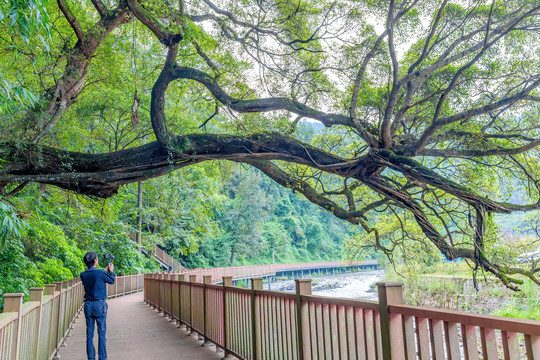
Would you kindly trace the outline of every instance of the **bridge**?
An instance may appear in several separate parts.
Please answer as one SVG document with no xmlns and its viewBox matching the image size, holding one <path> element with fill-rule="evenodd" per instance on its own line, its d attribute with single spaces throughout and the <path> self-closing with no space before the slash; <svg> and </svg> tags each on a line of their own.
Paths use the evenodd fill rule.
<svg viewBox="0 0 540 360">
<path fill-rule="evenodd" d="M 220 358 L 259 359 L 411 360 L 442 359 L 490 360 L 540 359 L 540 321 L 525 320 L 404 305 L 401 283 L 378 283 L 378 301 L 364 301 L 315 296 L 311 292 L 311 279 L 295 279 L 296 289 L 294 293 L 263 290 L 261 275 L 276 273 L 280 266 L 263 266 L 186 270 L 180 272 L 122 276 L 109 289 L 108 350 L 110 359 L 216 359 Z M 82 304 L 83 288 L 78 278 L 30 290 L 29 301 L 23 303 L 23 294 L 4 294 L 4 313 L 0 314 L 0 359 L 85 359 L 85 326 L 80 315 Z M 233 279 L 251 278 L 249 289 L 233 286 Z M 288 270 L 312 269 L 314 264 L 295 264 Z"/>
</svg>

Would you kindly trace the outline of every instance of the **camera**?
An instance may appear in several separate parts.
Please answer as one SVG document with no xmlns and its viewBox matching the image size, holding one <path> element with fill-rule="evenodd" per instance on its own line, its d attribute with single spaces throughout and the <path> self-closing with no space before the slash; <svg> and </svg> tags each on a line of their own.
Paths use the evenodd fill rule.
<svg viewBox="0 0 540 360">
<path fill-rule="evenodd" d="M 113 255 L 109 253 L 105 253 L 103 256 L 106 262 L 108 262 L 108 264 L 112 264 L 112 263 L 114 260 L 114 255 Z"/>
</svg>

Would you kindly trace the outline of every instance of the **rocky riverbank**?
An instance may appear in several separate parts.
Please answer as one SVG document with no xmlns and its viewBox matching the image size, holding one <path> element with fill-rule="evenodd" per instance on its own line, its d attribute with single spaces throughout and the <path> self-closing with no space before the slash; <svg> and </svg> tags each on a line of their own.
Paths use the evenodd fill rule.
<svg viewBox="0 0 540 360">
<path fill-rule="evenodd" d="M 313 283 L 312 290 L 314 295 L 344 298 L 372 300 L 377 300 L 376 290 L 372 287 L 376 282 L 381 281 L 384 277 L 384 270 L 376 270 L 374 271 L 368 271 L 335 275 L 327 275 L 313 278 Z M 294 285 L 294 280 L 273 281 L 271 285 L 272 290 L 293 292 L 295 288 Z"/>
</svg>

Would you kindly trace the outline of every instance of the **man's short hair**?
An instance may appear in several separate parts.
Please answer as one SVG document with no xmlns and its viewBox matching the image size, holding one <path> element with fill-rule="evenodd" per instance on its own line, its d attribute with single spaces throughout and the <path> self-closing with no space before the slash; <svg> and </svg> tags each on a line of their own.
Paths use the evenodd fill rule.
<svg viewBox="0 0 540 360">
<path fill-rule="evenodd" d="M 97 256 L 96 252 L 92 251 L 90 251 L 85 254 L 83 259 L 85 263 L 88 268 L 93 267 L 97 258 Z"/>
</svg>

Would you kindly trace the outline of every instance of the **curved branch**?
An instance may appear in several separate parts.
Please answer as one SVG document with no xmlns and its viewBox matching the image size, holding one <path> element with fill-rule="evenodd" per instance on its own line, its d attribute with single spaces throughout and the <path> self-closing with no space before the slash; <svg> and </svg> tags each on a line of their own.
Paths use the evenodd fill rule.
<svg viewBox="0 0 540 360">
<path fill-rule="evenodd" d="M 417 154 L 423 156 L 444 157 L 479 157 L 502 156 L 515 155 L 523 153 L 540 146 L 540 138 L 537 138 L 522 146 L 513 148 L 500 148 L 485 150 L 461 149 L 424 149 Z"/>
<path fill-rule="evenodd" d="M 531 96 L 530 92 L 540 86 L 540 76 L 533 83 L 525 88 L 520 92 L 480 107 L 471 109 L 452 115 L 440 118 L 432 123 L 424 132 L 416 144 L 413 145 L 413 153 L 417 154 L 423 150 L 437 130 L 444 126 L 460 121 L 466 120 L 476 116 L 486 114 L 503 107 L 514 104 L 519 101 L 538 101 L 535 96 Z"/>
<path fill-rule="evenodd" d="M 481 196 L 475 193 L 471 190 L 449 179 L 443 177 L 432 170 L 425 167 L 415 160 L 405 157 L 397 155 L 391 151 L 387 150 L 377 150 L 373 151 L 375 159 L 382 166 L 386 166 L 400 172 L 407 177 L 435 187 L 448 193 L 475 207 L 483 206 L 487 212 L 502 213 L 510 213 L 514 211 L 528 211 L 540 209 L 540 199 L 536 204 L 523 205 L 519 205 L 497 202 Z"/>
<path fill-rule="evenodd" d="M 80 26 L 78 22 L 67 5 L 64 0 L 57 0 L 58 5 L 60 9 L 64 15 L 66 19 L 74 31 L 79 41 L 82 42 L 84 41 L 84 35 Z"/>
<path fill-rule="evenodd" d="M 285 110 L 304 117 L 314 119 L 319 121 L 328 127 L 336 125 L 342 125 L 350 127 L 355 127 L 350 117 L 338 114 L 326 113 L 312 108 L 295 100 L 281 97 L 271 98 L 264 98 L 248 100 L 243 100 L 234 98 L 224 91 L 213 77 L 202 71 L 188 67 L 176 66 L 172 72 L 172 79 L 190 79 L 198 82 L 206 87 L 218 101 L 235 111 L 243 113 L 254 112 L 265 112 L 279 110 Z M 361 124 L 372 133 L 376 132 L 371 124 L 365 121 Z"/>
<path fill-rule="evenodd" d="M 170 31 L 157 20 L 150 12 L 145 9 L 139 1 L 135 0 L 127 0 L 128 5 L 130 9 L 137 19 L 143 23 L 148 29 L 150 29 L 162 44 L 169 47 L 180 42 L 183 38 L 183 34 L 179 33 L 176 34 Z"/>
<path fill-rule="evenodd" d="M 362 159 L 347 160 L 302 143 L 297 140 L 277 134 L 258 134 L 245 137 L 229 135 L 203 134 L 190 134 L 181 136 L 175 136 L 172 142 L 174 149 L 166 149 L 158 141 L 139 147 L 103 154 L 91 154 L 61 150 L 51 147 L 12 142 L 0 143 L 0 158 L 6 161 L 0 172 L 0 183 L 10 183 L 27 181 L 51 184 L 78 192 L 103 197 L 112 196 L 119 186 L 168 173 L 180 167 L 207 160 L 221 159 L 245 162 L 252 160 L 281 160 L 309 166 L 342 176 L 362 165 Z"/>
<path fill-rule="evenodd" d="M 173 80 L 171 77 L 171 72 L 174 67 L 176 58 L 178 53 L 178 44 L 173 44 L 168 50 L 166 60 L 161 72 L 152 89 L 151 96 L 151 104 L 150 113 L 152 126 L 157 139 L 160 144 L 166 148 L 171 149 L 173 146 L 172 141 L 174 136 L 168 132 L 166 124 L 164 104 L 165 106 L 165 93 L 169 84 Z"/>
</svg>

